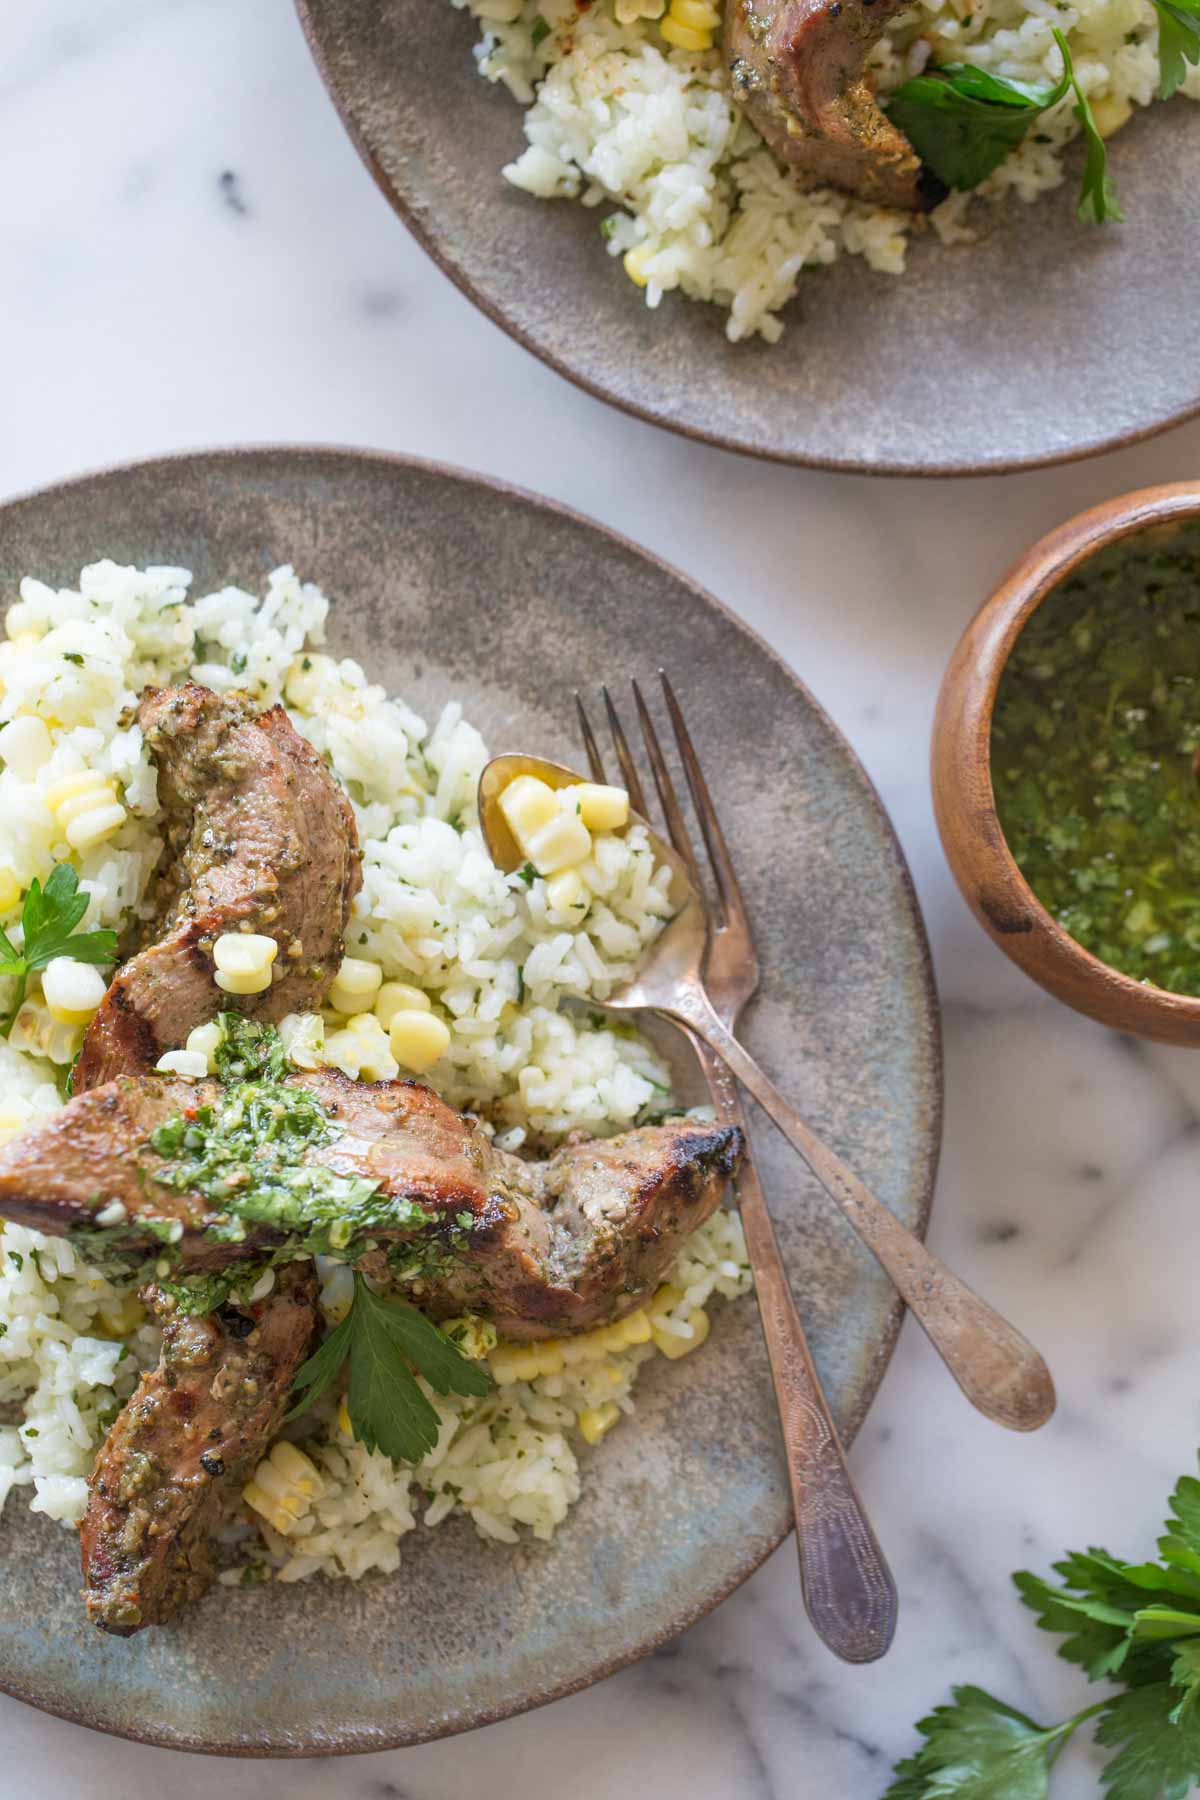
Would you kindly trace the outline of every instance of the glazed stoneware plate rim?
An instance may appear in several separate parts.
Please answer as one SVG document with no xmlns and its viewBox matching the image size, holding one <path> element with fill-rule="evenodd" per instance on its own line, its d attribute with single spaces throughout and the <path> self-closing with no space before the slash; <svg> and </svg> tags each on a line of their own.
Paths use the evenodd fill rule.
<svg viewBox="0 0 1200 1800">
<path fill-rule="evenodd" d="M 1009 845 L 998 817 L 992 775 L 991 734 L 996 698 L 1014 647 L 1033 617 L 1070 576 L 1105 549 L 1158 527 L 1200 520 L 1200 483 L 1194 480 L 1135 489 L 1077 513 L 1039 538 L 996 585 L 964 632 L 949 661 L 939 693 L 933 730 L 933 790 L 935 814 L 950 868 L 968 905 L 992 938 L 1017 966 L 1056 998 L 1109 1027 L 1157 1041 L 1193 1046 L 1200 1042 L 1200 996 L 1179 994 L 1139 981 L 1103 961 L 1065 931 L 1028 882 Z"/>
<path fill-rule="evenodd" d="M 897 1015 L 891 1031 L 904 1034 L 906 1061 L 897 1080 L 910 1080 L 914 1122 L 900 1145 L 900 1127 L 885 1115 L 863 1126 L 865 1154 L 879 1155 L 871 1131 L 877 1129 L 882 1145 L 898 1144 L 894 1160 L 906 1162 L 898 1192 L 908 1222 L 923 1233 L 929 1215 L 940 1140 L 942 1090 L 939 1022 L 928 950 L 908 869 L 883 806 L 850 748 L 795 675 L 756 634 L 696 584 L 615 532 L 565 507 L 494 480 L 424 460 L 335 447 L 266 445 L 180 454 L 98 471 L 17 497 L 0 506 L 0 558 L 8 582 L 8 560 L 60 542 L 66 522 L 78 514 L 87 525 L 89 505 L 111 525 L 111 548 L 122 554 L 121 544 L 153 534 L 158 558 L 195 559 L 195 546 L 203 543 L 221 579 L 253 586 L 258 569 L 242 566 L 247 553 L 221 546 L 241 533 L 260 547 L 262 570 L 291 555 L 295 542 L 261 541 L 259 519 L 288 518 L 290 530 L 307 523 L 314 545 L 336 541 L 338 529 L 364 537 L 377 527 L 385 539 L 420 547 L 420 534 L 409 530 L 409 512 L 418 520 L 434 494 L 452 519 L 461 516 L 467 500 L 476 514 L 520 525 L 521 556 L 527 542 L 536 540 L 550 570 L 561 555 L 577 562 L 582 548 L 610 582 L 619 570 L 631 586 L 639 580 L 655 593 L 672 595 L 690 634 L 700 622 L 723 647 L 735 647 L 742 676 L 722 664 L 721 683 L 753 677 L 764 684 L 769 709 L 774 689 L 787 694 L 785 738 L 810 738 L 817 744 L 834 798 L 850 795 L 880 889 L 887 888 L 891 937 L 872 947 L 876 961 L 884 951 L 894 956 L 895 974 L 869 976 L 890 983 L 888 994 Z M 739 1420 L 739 1429 L 753 1429 L 753 1454 L 762 1464 L 737 1465 L 736 1483 L 746 1482 L 748 1521 L 744 1529 L 713 1540 L 727 1552 L 721 1578 L 687 1592 L 663 1582 L 668 1601 L 646 1629 L 599 1656 L 589 1647 L 593 1661 L 560 1677 L 526 1678 L 515 1690 L 407 1718 L 399 1711 L 406 1693 L 389 1690 L 390 1703 L 353 1722 L 296 1728 L 271 1718 L 210 1719 L 209 1713 L 220 1706 L 201 1690 L 201 1729 L 187 1723 L 192 1697 L 177 1691 L 189 1681 L 201 1682 L 203 1644 L 198 1629 L 193 1643 L 184 1627 L 174 1641 L 165 1633 L 120 1642 L 120 1651 L 141 1645 L 151 1672 L 161 1666 L 171 1677 L 156 1676 L 168 1698 L 154 1697 L 165 1711 L 128 1717 L 119 1710 L 129 1702 L 109 1692 L 99 1660 L 87 1661 L 82 1639 L 65 1639 L 73 1625 L 55 1627 L 50 1606 L 62 1601 L 50 1578 L 37 1557 L 24 1556 L 12 1578 L 33 1586 L 24 1596 L 22 1619 L 38 1618 L 34 1640 L 23 1639 L 0 1602 L 0 1691 L 70 1720 L 120 1736 L 192 1751 L 241 1756 L 290 1756 L 353 1753 L 419 1743 L 508 1717 L 581 1689 L 668 1642 L 707 1613 L 752 1573 L 790 1530 L 785 1481 L 772 1460 L 773 1402 L 768 1388 L 755 1383 L 752 1400 L 757 1416 L 749 1425 Z M 846 1260 L 863 1317 L 845 1380 L 849 1401 L 840 1420 L 848 1439 L 857 1431 L 889 1362 L 902 1318 L 902 1307 L 889 1290 L 881 1301 L 873 1269 L 862 1286 L 858 1248 L 842 1244 L 840 1220 L 830 1223 L 832 1208 L 817 1205 L 800 1193 L 795 1207 L 780 1213 L 781 1228 L 789 1225 L 792 1213 L 803 1214 L 805 1260 L 825 1281 L 826 1257 Z M 369 1576 L 361 1583 L 309 1583 L 298 1589 L 275 1584 L 255 1592 L 255 1612 L 243 1612 L 245 1665 L 233 1691 L 253 1688 L 254 1631 L 270 1635 L 281 1606 L 315 1604 L 326 1609 L 319 1617 L 336 1625 L 339 1615 L 370 1617 L 373 1593 L 377 1609 L 393 1581 L 401 1606 L 405 1596 L 403 1566 L 399 1577 Z M 684 1404 L 689 1414 L 685 1440 L 702 1431 L 704 1401 L 719 1405 L 724 1393 L 706 1396 L 702 1379 L 674 1390 L 655 1391 L 647 1370 L 646 1437 L 657 1413 L 662 1415 L 661 1433 L 676 1429 L 669 1410 Z M 717 1315 L 711 1342 L 718 1346 L 729 1333 L 743 1361 L 757 1353 L 757 1323 L 748 1300 L 749 1313 Z M 798 1039 L 807 1027 L 807 1009 L 797 1016 L 795 999 L 784 1010 L 786 1029 Z M 5 1513 L 0 1529 L 29 1538 L 31 1526 L 13 1508 Z M 370 597 L 356 609 L 352 586 L 345 593 L 343 617 L 351 622 L 355 610 L 363 611 L 362 630 L 369 627 Z M 608 1484 L 617 1484 L 623 1519 L 632 1499 L 619 1485 L 630 1478 L 617 1461 Z M 758 1532 L 749 1502 L 760 1505 L 754 1482 L 762 1478 L 764 1528 Z M 723 1494 L 741 1491 L 737 1486 L 721 1487 L 729 1472 L 716 1468 L 713 1478 L 717 1506 Z M 474 1552 L 451 1534 L 445 1541 L 456 1560 Z M 454 558 L 458 553 L 458 543 L 433 547 L 433 557 Z M 159 543 L 159 537 L 173 528 L 193 543 Z M 108 1656 L 113 1640 L 87 1638 L 86 1645 L 99 1644 L 95 1657 Z M 309 572 L 336 596 L 336 582 L 318 568 Z M 671 1546 L 652 1545 L 649 1551 L 666 1568 Z M 712 1363 L 712 1383 L 723 1384 L 729 1353 L 724 1364 Z M 340 650 L 336 606 L 330 636 L 334 653 Z M 836 1101 L 853 1109 L 859 1098 L 839 1090 Z M 765 1167 L 777 1150 L 763 1142 L 758 1148 Z M 443 1527 L 427 1539 L 407 1538 L 408 1545 L 426 1545 L 448 1529 Z M 235 1590 L 223 1590 L 235 1610 L 244 1598 Z M 694 1364 L 671 1365 L 671 1373 L 704 1366 L 701 1357 Z M 604 1464 L 597 1463 L 590 1474 L 598 1490 Z M 517 1552 L 512 1553 L 517 1580 L 525 1567 Z M 636 604 L 634 593 L 613 602 L 617 607 Z M 422 572 L 411 576 L 418 589 L 429 578 Z M 612 671 L 588 668 L 589 681 Z M 41 1646 L 42 1663 L 30 1653 L 30 1643 Z M 137 511 L 122 519 L 121 500 Z M 621 1433 L 608 1440 L 620 1456 Z M 795 1597 L 797 1619 L 802 1617 L 798 1581 Z M 819 1017 L 822 1003 L 814 997 L 810 1011 Z M 531 1584 L 536 1590 L 538 1564 L 533 1560 Z M 227 517 L 244 504 L 245 519 Z M 65 571 L 57 566 L 45 572 L 65 579 Z M 419 698 L 422 684 L 417 678 L 409 688 Z M 105 544 L 95 543 L 94 554 L 108 553 Z M 259 1620 L 261 1607 L 277 1609 Z M 875 1025 L 883 1040 L 890 1027 Z M 831 1308 L 840 1300 L 837 1292 L 830 1294 Z M 244 560 L 234 565 L 227 559 L 237 554 Z M 318 1699 L 305 1702 L 318 1712 Z M 200 575 L 193 593 L 203 590 Z M 626 1430 L 636 1434 L 636 1419 Z M 648 1543 L 654 1535 L 643 1525 Z M 385 1654 L 372 1644 L 372 1655 Z M 25 1656 L 14 1653 L 23 1644 Z"/>
<path fill-rule="evenodd" d="M 802 291 L 785 312 L 788 338 L 805 332 L 806 319 L 829 311 L 837 327 L 818 344 L 813 363 L 836 356 L 839 332 L 845 336 L 846 380 L 817 408 L 789 393 L 784 423 L 765 432 L 757 414 L 731 423 L 741 390 L 734 374 L 721 409 L 698 410 L 690 392 L 650 392 L 653 363 L 669 351 L 672 336 L 684 332 L 693 349 L 711 335 L 694 315 L 717 316 L 715 308 L 668 293 L 658 313 L 658 335 L 642 341 L 623 310 L 637 304 L 623 276 L 622 305 L 613 308 L 603 259 L 563 297 L 563 313 L 589 319 L 589 333 L 628 329 L 639 366 L 633 375 L 591 372 L 581 364 L 575 342 L 555 342 L 535 309 L 504 291 L 504 279 L 458 218 L 447 228 L 433 203 L 453 191 L 452 143 L 437 138 L 428 155 L 392 144 L 394 127 L 380 122 L 387 106 L 404 104 L 404 57 L 389 60 L 387 74 L 365 83 L 346 73 L 351 48 L 334 17 L 343 0 L 296 0 L 301 25 L 322 79 L 352 142 L 384 195 L 429 256 L 477 308 L 525 349 L 588 394 L 641 420 L 722 449 L 779 463 L 835 472 L 935 478 L 1023 472 L 1084 459 L 1134 445 L 1200 414 L 1200 389 L 1188 397 L 1165 362 L 1153 369 L 1154 397 L 1142 400 L 1150 367 L 1144 349 L 1118 368 L 1117 352 L 1137 328 L 1132 315 L 1122 330 L 1102 312 L 1080 332 L 1066 328 L 1089 284 L 1129 285 L 1131 268 L 1147 263 L 1146 248 L 1168 254 L 1182 228 L 1179 220 L 1151 244 L 1152 205 L 1131 209 L 1126 226 L 1085 227 L 1074 218 L 1078 146 L 1073 147 L 1063 188 L 1029 208 L 1008 199 L 976 221 L 983 256 L 993 235 L 1008 245 L 997 265 L 983 272 L 971 304 L 987 322 L 983 338 L 997 364 L 993 385 L 981 393 L 977 330 L 962 335 L 962 246 L 936 246 L 940 261 L 919 303 L 914 286 L 921 275 L 876 276 L 855 256 L 841 259 L 861 270 L 863 290 L 857 305 L 832 292 L 824 302 Z M 1002 306 L 993 324 L 994 293 L 1013 280 L 1014 265 L 1024 286 L 1039 281 L 1064 320 L 1057 360 L 1013 406 L 1005 405 L 1005 383 L 1021 359 L 996 347 L 1005 330 Z M 458 127 L 490 99 L 513 114 L 505 151 L 470 172 L 488 186 L 489 210 L 512 227 L 511 200 L 555 217 L 536 240 L 563 223 L 572 201 L 550 206 L 507 188 L 499 169 L 521 146 L 517 103 L 473 76 L 477 95 L 456 94 L 452 111 Z M 886 337 L 899 286 L 913 290 L 914 317 L 893 331 L 889 379 L 901 381 L 895 409 L 907 429 L 891 433 L 880 423 L 861 429 L 862 385 L 854 380 L 855 363 Z M 1035 424 L 1037 397 L 1048 384 L 1063 394 L 1075 375 L 1072 358 L 1089 335 L 1097 339 L 1095 378 L 1107 382 L 1108 417 L 1097 427 L 1098 406 L 1081 407 L 1065 433 L 1053 407 Z M 1155 162 L 1169 157 L 1168 145 L 1145 134 L 1147 120 L 1139 115 L 1120 137 L 1114 155 L 1126 154 L 1126 188 L 1138 183 L 1138 201 L 1153 200 Z M 942 305 L 962 338 L 931 353 L 949 375 L 909 376 L 905 368 L 927 354 L 922 327 L 929 304 Z M 380 21 L 367 15 L 405 2 L 378 0 L 378 8 L 354 0 L 355 53 L 369 63 Z M 753 342 L 731 347 L 720 337 L 725 356 L 757 357 L 756 380 L 768 385 L 784 349 Z M 807 406 L 856 422 L 780 442 Z M 1123 239 L 1128 258 L 1103 276 L 1090 266 L 1101 245 L 1115 253 L 1116 233 L 1135 234 Z M 1043 311 L 1012 321 L 1011 337 L 1036 348 Z M 1065 288 L 1055 261 L 1080 266 L 1079 288 Z M 421 8 L 446 13 L 448 32 L 455 19 L 446 0 L 421 0 Z M 979 423 L 937 426 L 942 409 Z M 1173 128 L 1182 133 L 1184 101 L 1175 100 Z M 522 269 L 539 265 L 525 243 L 519 260 Z M 941 429 L 942 447 L 913 453 Z M 1040 261 L 1027 248 L 1039 230 L 1043 238 Z M 707 386 L 726 371 L 706 361 Z M 1174 155 L 1187 162 L 1192 149 L 1178 138 Z M 917 241 L 909 250 L 916 259 L 935 246 Z M 1161 272 L 1156 291 L 1162 299 L 1170 281 Z M 547 256 L 563 253 L 550 238 Z"/>
</svg>

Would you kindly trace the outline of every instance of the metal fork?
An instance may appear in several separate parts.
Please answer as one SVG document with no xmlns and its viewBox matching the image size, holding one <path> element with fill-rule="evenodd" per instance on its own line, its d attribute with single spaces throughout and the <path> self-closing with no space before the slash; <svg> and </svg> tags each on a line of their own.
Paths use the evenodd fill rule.
<svg viewBox="0 0 1200 1800">
<path fill-rule="evenodd" d="M 967 1398 L 990 1418 L 1014 1430 L 1032 1430 L 1045 1423 L 1055 1408 L 1054 1384 L 1044 1360 L 1024 1336 L 976 1294 L 875 1197 L 851 1168 L 818 1136 L 755 1061 L 714 1008 L 704 981 L 710 963 L 720 972 L 751 953 L 745 912 L 726 844 L 676 700 L 664 678 L 664 690 L 720 895 L 717 918 L 710 922 L 702 893 L 691 877 L 696 866 L 650 830 L 657 855 L 672 864 L 683 890 L 678 910 L 645 953 L 633 975 L 613 988 L 602 1003 L 607 1011 L 656 1011 L 689 1028 L 715 1051 L 797 1151 L 886 1272 Z M 502 776 L 501 765 L 514 759 L 496 758 L 481 775 L 480 792 Z M 688 834 L 678 805 L 673 806 L 670 828 L 684 841 Z M 547 764 L 555 779 L 566 771 Z M 648 713 L 640 706 L 645 725 L 651 726 Z"/>
<path fill-rule="evenodd" d="M 860 1499 L 795 1306 L 760 1182 L 749 1149 L 749 1135 L 737 1083 L 720 1057 L 684 1025 L 704 1073 L 718 1117 L 747 1133 L 747 1152 L 738 1181 L 738 1198 L 780 1417 L 794 1508 L 804 1604 L 818 1635 L 835 1654 L 852 1664 L 873 1661 L 886 1653 L 894 1635 L 897 1612 L 896 1586 Z M 713 931 L 705 977 L 708 997 L 721 1021 L 731 1030 L 758 985 L 759 972 L 741 895 L 726 855 L 722 860 L 725 921 Z M 671 842 L 701 891 L 690 840 L 652 721 L 635 682 L 633 689 L 650 763 Z M 608 689 L 602 692 L 619 768 L 635 810 L 649 816 L 638 771 Z M 604 764 L 581 697 L 575 696 L 588 765 L 595 781 L 606 781 Z M 677 733 L 687 734 L 666 677 L 662 678 Z M 703 829 L 707 814 L 697 807 Z"/>
</svg>

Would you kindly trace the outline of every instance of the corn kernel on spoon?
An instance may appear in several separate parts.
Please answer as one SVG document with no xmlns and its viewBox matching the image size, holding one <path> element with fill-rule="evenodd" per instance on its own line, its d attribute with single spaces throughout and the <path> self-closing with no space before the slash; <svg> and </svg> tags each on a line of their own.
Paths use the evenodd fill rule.
<svg viewBox="0 0 1200 1800">
<path fill-rule="evenodd" d="M 643 819 L 629 810 L 626 822 L 643 824 L 657 858 L 671 869 L 670 900 L 676 909 L 665 929 L 645 953 L 637 973 L 600 1003 L 607 1011 L 659 1011 L 692 1031 L 715 1051 L 783 1133 L 884 1269 L 968 1399 L 987 1416 L 1011 1429 L 1032 1430 L 1045 1423 L 1055 1409 L 1054 1385 L 1044 1360 L 1029 1342 L 934 1255 L 868 1189 L 852 1170 L 813 1132 L 720 1019 L 705 993 L 703 974 L 709 931 L 704 905 L 684 859 Z M 480 822 L 490 855 L 499 868 L 510 873 L 528 863 L 551 880 L 568 872 L 589 854 L 590 836 L 584 817 L 584 802 L 619 791 L 596 788 L 564 765 L 522 754 L 493 757 L 481 774 L 478 792 Z M 579 790 L 579 800 L 565 804 L 554 793 L 570 786 Z M 554 790 L 547 801 L 537 788 Z"/>
</svg>

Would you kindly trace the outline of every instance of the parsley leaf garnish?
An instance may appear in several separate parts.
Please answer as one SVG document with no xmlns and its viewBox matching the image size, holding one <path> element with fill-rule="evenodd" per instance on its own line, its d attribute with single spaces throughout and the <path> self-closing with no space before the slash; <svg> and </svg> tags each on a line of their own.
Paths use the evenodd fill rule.
<svg viewBox="0 0 1200 1800">
<path fill-rule="evenodd" d="M 1107 1704 L 1096 1732 L 1097 1744 L 1121 1747 L 1118 1754 L 1106 1765 L 1101 1777 L 1107 1800 L 1184 1800 L 1200 1777 L 1200 1720 L 1193 1711 L 1174 1723 L 1172 1716 L 1179 1695 L 1170 1681 L 1132 1688 Z"/>
<path fill-rule="evenodd" d="M 1050 89 L 995 75 L 970 64 L 949 64 L 910 80 L 894 91 L 886 105 L 891 120 L 904 132 L 923 161 L 948 185 L 965 192 L 979 185 L 1022 142 L 1035 120 L 1075 91 L 1075 114 L 1083 129 L 1087 151 L 1078 215 L 1100 222 L 1124 217 L 1107 170 L 1107 151 L 1084 93 L 1078 82 L 1068 44 L 1060 30 L 1053 33 L 1063 60 L 1063 77 Z M 1178 0 L 1155 0 L 1156 4 L 1176 5 Z M 1200 4 L 1200 0 L 1185 0 L 1186 5 Z"/>
<path fill-rule="evenodd" d="M 1169 98 L 1181 85 L 1187 76 L 1186 64 L 1200 64 L 1200 0 L 1152 0 L 1158 15 L 1159 27 L 1160 99 Z"/>
<path fill-rule="evenodd" d="M 83 962 L 102 964 L 115 961 L 117 944 L 116 932 L 106 928 L 75 935 L 75 929 L 88 908 L 89 896 L 78 891 L 78 877 L 72 865 L 58 862 L 43 887 L 36 876 L 31 882 L 22 909 L 23 949 L 18 950 L 0 926 L 0 975 L 14 977 L 17 983 L 13 1006 L 0 1028 L 0 1034 L 7 1038 L 25 997 L 29 975 L 43 968 L 56 957 L 66 955 Z"/>
<path fill-rule="evenodd" d="M 290 1416 L 302 1410 L 324 1393 L 348 1361 L 347 1407 L 353 1434 L 370 1451 L 380 1450 L 395 1463 L 416 1464 L 437 1444 L 439 1418 L 415 1379 L 418 1372 L 436 1393 L 483 1397 L 491 1388 L 490 1376 L 415 1308 L 399 1298 L 378 1295 L 356 1271 L 352 1310 L 296 1373 L 294 1388 L 307 1391 Z"/>
<path fill-rule="evenodd" d="M 1046 1800 L 1050 1767 L 1079 1722 L 1078 1718 L 1048 1730 L 975 1686 L 955 1687 L 952 1704 L 940 1706 L 917 1726 L 926 1741 L 920 1752 L 897 1767 L 896 1777 L 883 1800 L 940 1800 L 943 1795 L 960 1800 Z"/>
<path fill-rule="evenodd" d="M 1125 1690 L 1088 1706 L 1060 1724 L 1046 1728 L 978 1688 L 962 1686 L 917 1726 L 924 1741 L 916 1752 L 898 1764 L 884 1800 L 1047 1800 L 1054 1761 L 1074 1732 L 1087 1720 L 1097 1719 L 1096 1744 L 1115 1751 L 1100 1776 L 1106 1800 L 1184 1800 L 1200 1782 L 1200 1481 L 1187 1475 L 1176 1486 L 1157 1562 L 1126 1564 L 1100 1549 L 1071 1553 L 1054 1567 L 1058 1582 L 1022 1572 L 1013 1577 L 1023 1600 L 1037 1613 L 1039 1626 L 1064 1637 L 1058 1654 L 1080 1666 L 1090 1678 L 1121 1682 Z"/>
</svg>

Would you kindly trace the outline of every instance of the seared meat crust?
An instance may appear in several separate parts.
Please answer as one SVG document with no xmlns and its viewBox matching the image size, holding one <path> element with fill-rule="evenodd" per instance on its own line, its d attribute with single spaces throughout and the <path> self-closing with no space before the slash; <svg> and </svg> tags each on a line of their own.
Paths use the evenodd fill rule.
<svg viewBox="0 0 1200 1800">
<path fill-rule="evenodd" d="M 342 959 L 344 929 L 361 877 L 356 828 L 349 800 L 312 747 L 296 732 L 280 706 L 259 715 L 245 696 L 217 694 L 190 682 L 177 688 L 146 690 L 136 714 L 157 767 L 167 840 L 156 875 L 158 916 L 144 947 L 120 968 L 87 1031 L 74 1082 L 77 1093 L 121 1074 L 151 1069 L 163 1051 L 181 1046 L 192 1028 L 212 1018 L 223 996 L 213 980 L 212 943 L 223 933 L 244 929 L 272 935 L 280 946 L 270 989 L 237 1002 L 247 1015 L 269 1021 L 318 1006 Z"/>
<path fill-rule="evenodd" d="M 885 116 L 864 73 L 866 59 L 890 18 L 907 0 L 726 0 L 724 47 L 735 96 L 780 161 L 795 172 L 803 187 L 831 186 L 849 191 L 872 203 L 912 211 L 924 211 L 945 197 L 945 187 L 923 166 L 908 139 Z"/>
<path fill-rule="evenodd" d="M 544 1162 L 530 1163 L 496 1150 L 477 1127 L 416 1081 L 360 1083 L 330 1069 L 291 1076 L 291 1084 L 313 1091 L 338 1134 L 331 1142 L 306 1148 L 303 1159 L 371 1180 L 385 1197 L 417 1203 L 424 1220 L 370 1226 L 379 1248 L 362 1259 L 370 1273 L 387 1276 L 387 1248 L 408 1242 L 449 1248 L 416 1296 L 423 1309 L 442 1317 L 470 1308 L 489 1316 L 506 1337 L 530 1338 L 586 1329 L 634 1308 L 667 1270 L 683 1238 L 713 1212 L 742 1151 L 738 1130 L 690 1120 L 632 1131 L 610 1140 L 570 1142 Z M 147 1141 L 157 1124 L 219 1097 L 217 1083 L 126 1075 L 73 1099 L 63 1111 L 0 1148 L 0 1215 L 53 1234 L 96 1224 L 97 1216 L 119 1201 L 125 1217 L 104 1235 L 113 1250 L 148 1256 L 161 1243 L 163 1219 L 183 1227 L 174 1248 L 179 1271 L 211 1271 L 278 1246 L 285 1235 L 272 1224 L 248 1223 L 245 1240 L 232 1244 L 204 1234 L 213 1209 L 204 1196 L 154 1182 L 164 1162 Z"/>
<path fill-rule="evenodd" d="M 170 1296 L 151 1288 L 147 1294 L 164 1324 L 159 1366 L 144 1376 L 101 1447 L 89 1484 L 88 1508 L 81 1526 L 81 1557 L 88 1616 L 103 1630 L 123 1636 L 164 1621 L 207 1589 L 214 1576 L 209 1534 L 276 1433 L 284 1413 L 293 1377 L 308 1353 L 316 1322 L 317 1281 L 311 1261 L 283 1266 L 270 1296 L 244 1308 L 230 1306 L 209 1317 L 179 1317 Z"/>
</svg>

